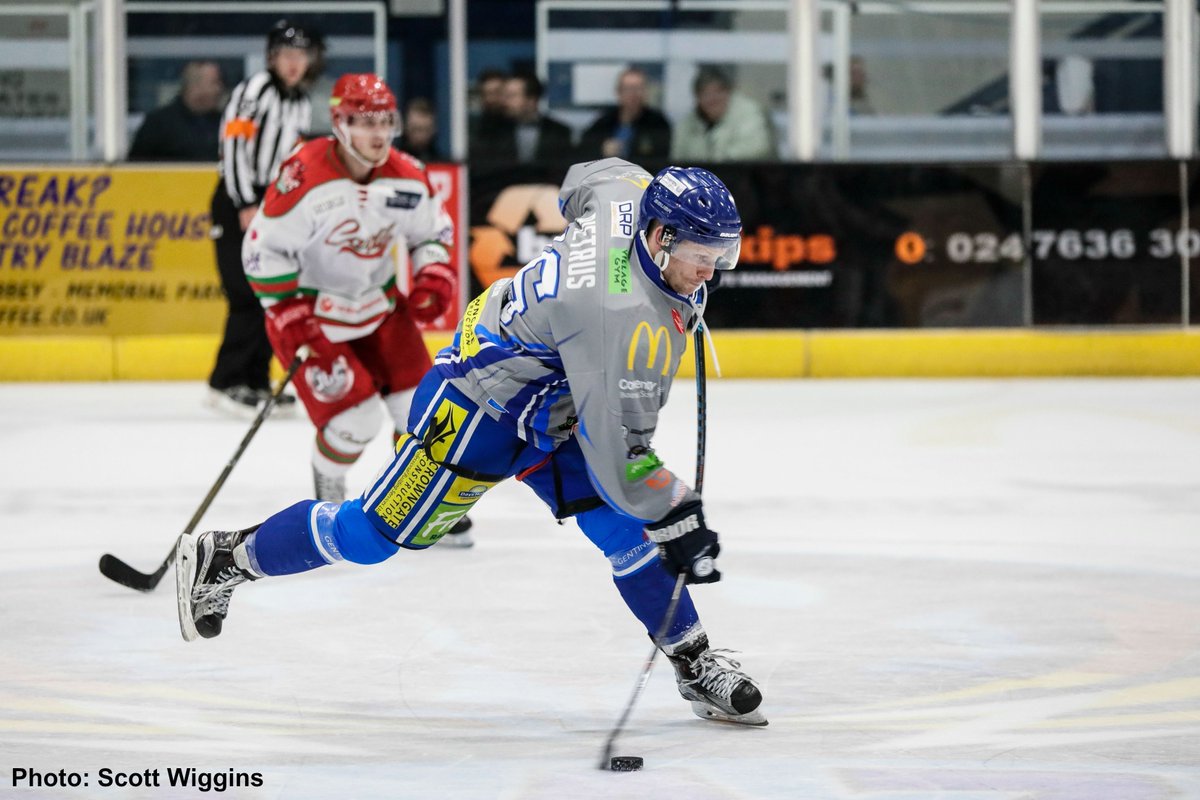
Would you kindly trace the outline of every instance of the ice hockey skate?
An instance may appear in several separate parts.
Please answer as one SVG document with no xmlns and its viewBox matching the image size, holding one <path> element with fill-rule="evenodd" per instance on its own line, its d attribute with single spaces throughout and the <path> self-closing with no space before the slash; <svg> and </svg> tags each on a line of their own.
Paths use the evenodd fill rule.
<svg viewBox="0 0 1200 800">
<path fill-rule="evenodd" d="M 220 634 L 234 588 L 245 581 L 257 579 L 250 571 L 237 563 L 234 550 L 254 529 L 242 531 L 214 531 L 182 535 L 177 547 L 176 562 L 177 601 L 180 629 L 184 640 L 191 641 L 198 637 L 213 638 Z"/>
<path fill-rule="evenodd" d="M 209 387 L 204 399 L 205 406 L 227 416 L 239 419 L 253 419 L 257 416 L 260 406 L 261 399 L 259 393 L 255 390 L 243 385 L 239 385 L 221 389 Z"/>
<path fill-rule="evenodd" d="M 769 723 L 760 709 L 762 694 L 749 677 L 739 671 L 740 663 L 730 658 L 731 650 L 709 649 L 707 637 L 688 649 L 668 656 L 676 673 L 677 685 L 681 696 L 690 702 L 694 713 L 700 718 L 754 726 L 764 726 Z"/>
<path fill-rule="evenodd" d="M 346 499 L 346 482 L 344 474 L 332 475 L 322 473 L 314 465 L 313 474 L 315 498 L 323 502 L 340 503 Z"/>
</svg>

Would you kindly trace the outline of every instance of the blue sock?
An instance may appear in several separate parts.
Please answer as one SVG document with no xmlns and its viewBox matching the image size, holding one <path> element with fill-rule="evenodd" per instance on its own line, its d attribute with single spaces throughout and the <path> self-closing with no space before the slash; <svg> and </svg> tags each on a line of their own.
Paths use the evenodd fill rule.
<svg viewBox="0 0 1200 800">
<path fill-rule="evenodd" d="M 644 540 L 642 523 L 621 515 L 609 507 L 602 507 L 576 516 L 576 520 L 588 538 L 607 555 L 612 566 L 614 583 L 626 604 L 653 638 L 662 626 L 675 584 L 675 577 L 661 564 L 655 544 Z M 689 592 L 685 586 L 682 591 L 674 619 L 660 643 L 667 646 L 696 639 L 704 633 Z"/>
<path fill-rule="evenodd" d="M 299 573 L 342 560 L 363 564 L 379 563 L 397 552 L 399 547 L 374 529 L 363 514 L 359 499 L 338 504 L 315 501 L 302 501 L 270 517 L 246 541 L 246 551 L 252 568 L 264 575 L 281 575 Z"/>
<path fill-rule="evenodd" d="M 317 501 L 307 500 L 298 503 L 269 517 L 246 541 L 246 551 L 252 567 L 257 571 L 269 576 L 291 574 L 307 571 L 331 563 L 333 559 L 326 559 L 319 550 L 309 528 L 309 518 L 313 509 L 321 504 Z"/>
</svg>

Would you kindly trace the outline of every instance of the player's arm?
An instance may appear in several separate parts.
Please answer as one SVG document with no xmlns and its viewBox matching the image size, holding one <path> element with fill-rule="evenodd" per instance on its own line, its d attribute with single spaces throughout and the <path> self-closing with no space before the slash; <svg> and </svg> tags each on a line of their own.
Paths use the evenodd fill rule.
<svg viewBox="0 0 1200 800">
<path fill-rule="evenodd" d="M 444 314 L 451 304 L 458 289 L 458 276 L 452 265 L 450 247 L 453 243 L 454 235 L 453 223 L 445 209 L 441 198 L 435 194 L 426 174 L 422 174 L 428 194 L 413 211 L 410 220 L 409 242 L 414 242 L 409 251 L 413 272 L 413 279 L 408 299 L 410 314 L 420 322 L 431 322 Z"/>
<path fill-rule="evenodd" d="M 579 417 L 577 437 L 589 469 L 589 476 L 607 504 L 622 513 L 644 523 L 647 537 L 658 544 L 661 557 L 672 572 L 686 572 L 688 583 L 711 582 L 721 579 L 713 561 L 719 552 L 718 535 L 707 527 L 700 497 L 684 480 L 667 467 L 653 449 L 652 438 L 658 423 L 659 396 L 657 390 L 663 379 L 662 371 L 642 368 L 646 361 L 628 361 L 629 340 L 624 331 L 605 331 L 603 321 L 584 321 L 577 336 L 566 338 L 560 349 Z M 589 329 L 601 333 L 589 343 Z"/>
<path fill-rule="evenodd" d="M 308 345 L 317 356 L 327 353 L 331 346 L 314 314 L 314 299 L 299 292 L 303 268 L 294 247 L 307 241 L 311 233 L 312 222 L 306 205 L 301 202 L 292 206 L 274 184 L 267 189 L 262 207 L 254 217 L 243 240 L 243 266 L 250 286 L 264 307 L 268 336 L 283 360 L 292 358 L 301 345 Z M 286 212 L 277 215 L 284 207 L 290 205 Z"/>
</svg>

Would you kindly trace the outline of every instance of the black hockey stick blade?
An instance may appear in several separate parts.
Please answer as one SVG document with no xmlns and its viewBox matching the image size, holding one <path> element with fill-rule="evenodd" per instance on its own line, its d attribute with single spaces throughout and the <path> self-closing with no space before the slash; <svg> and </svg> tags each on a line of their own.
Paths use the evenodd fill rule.
<svg viewBox="0 0 1200 800">
<path fill-rule="evenodd" d="M 99 570 L 104 576 L 117 583 L 135 590 L 148 593 L 154 590 L 165 574 L 172 560 L 169 556 L 154 573 L 144 573 L 132 567 L 117 557 L 106 553 L 99 559 Z"/>
</svg>

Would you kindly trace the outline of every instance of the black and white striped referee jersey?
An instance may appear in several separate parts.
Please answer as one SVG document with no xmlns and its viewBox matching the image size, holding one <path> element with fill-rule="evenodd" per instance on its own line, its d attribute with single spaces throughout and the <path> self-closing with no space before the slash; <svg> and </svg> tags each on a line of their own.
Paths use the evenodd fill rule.
<svg viewBox="0 0 1200 800">
<path fill-rule="evenodd" d="M 274 178 L 279 166 L 311 126 L 312 106 L 307 93 L 298 88 L 289 90 L 269 71 L 264 70 L 251 76 L 237 85 L 224 112 L 220 140 L 222 176 L 225 188 L 235 207 L 240 209 L 260 203 L 266 187 Z"/>
</svg>

